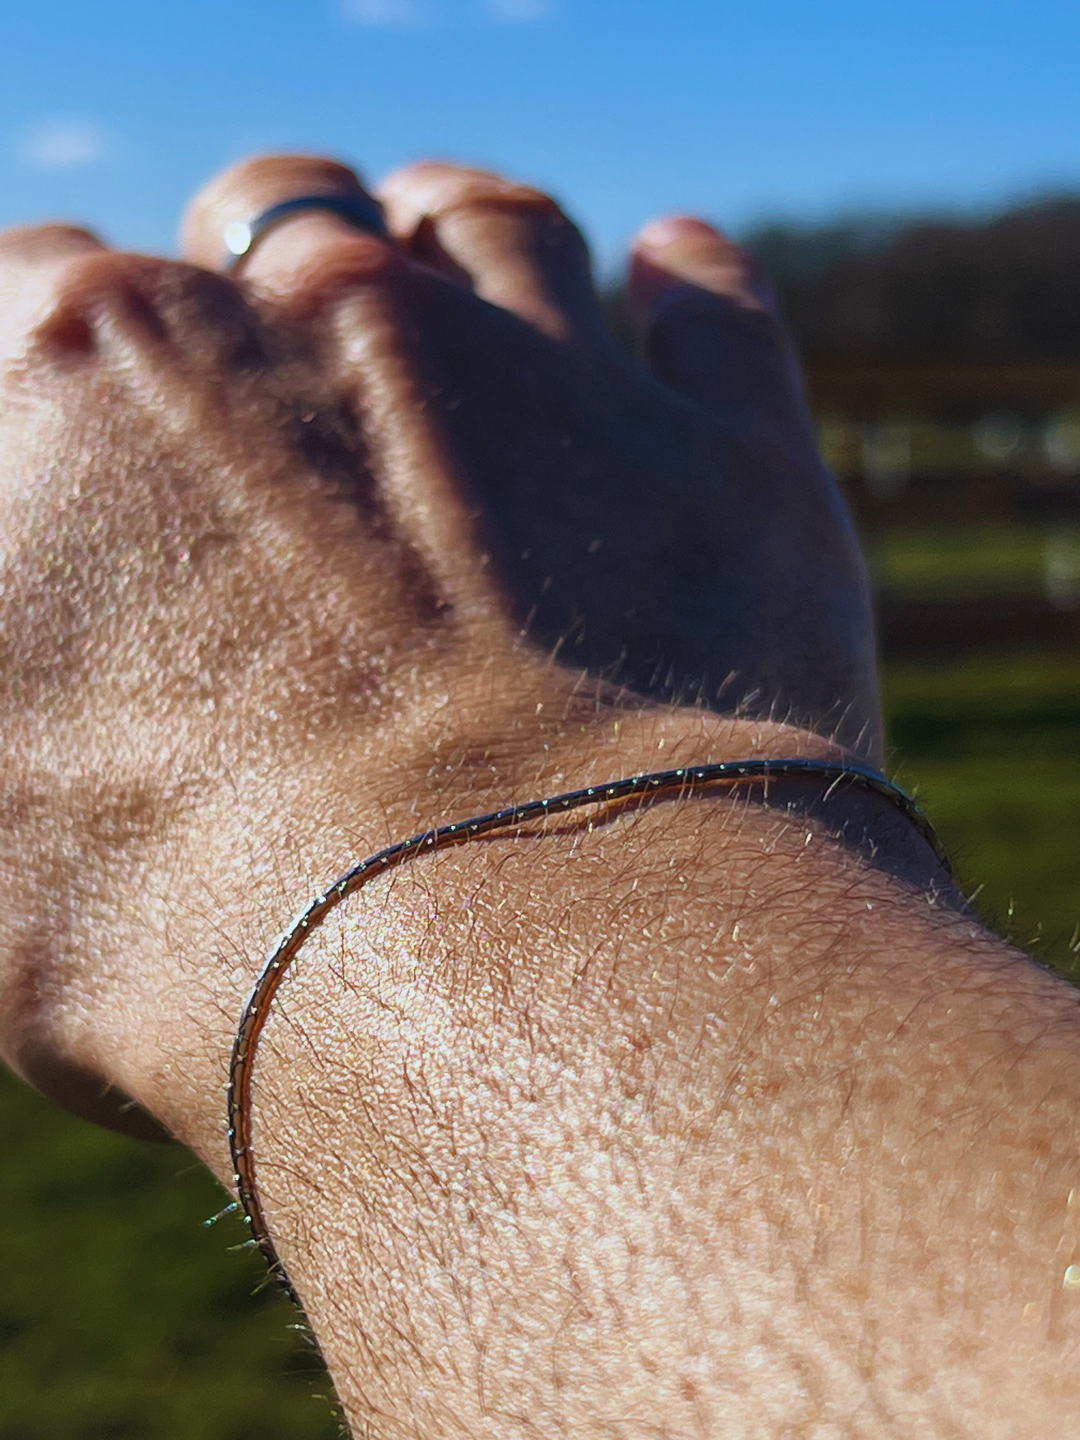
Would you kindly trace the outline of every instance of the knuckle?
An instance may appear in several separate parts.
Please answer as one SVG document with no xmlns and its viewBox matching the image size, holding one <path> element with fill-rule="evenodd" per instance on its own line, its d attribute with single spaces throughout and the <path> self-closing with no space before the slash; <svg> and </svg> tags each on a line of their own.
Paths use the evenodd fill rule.
<svg viewBox="0 0 1080 1440">
<path fill-rule="evenodd" d="M 499 209 L 516 213 L 522 216 L 566 225 L 570 223 L 555 199 L 537 188 L 491 179 L 480 179 L 462 187 L 460 195 L 445 209 Z"/>
<path fill-rule="evenodd" d="M 51 305 L 58 310 L 92 313 L 118 296 L 122 296 L 135 287 L 145 290 L 155 285 L 155 270 L 166 268 L 171 262 L 119 252 L 102 251 L 94 253 L 73 256 L 57 269 L 52 279 L 51 290 Z"/>
<path fill-rule="evenodd" d="M 0 258 L 33 261 L 66 254 L 101 250 L 103 246 L 100 238 L 87 228 L 63 222 L 50 222 L 44 224 L 14 227 L 0 231 Z"/>
<path fill-rule="evenodd" d="M 189 350 L 244 353 L 256 329 L 256 320 L 234 286 L 224 278 L 181 262 L 125 253 L 99 252 L 71 257 L 54 273 L 44 309 L 31 339 L 36 346 L 49 351 L 88 352 L 100 350 L 104 333 L 144 346 L 171 342 Z"/>
<path fill-rule="evenodd" d="M 273 271 L 265 277 L 263 284 L 274 291 L 276 300 L 297 318 L 309 316 L 332 307 L 350 292 L 376 285 L 387 285 L 404 278 L 406 268 L 402 257 L 391 243 L 373 234 L 344 231 L 340 234 L 321 236 L 315 244 L 305 242 L 289 253 L 287 265 L 279 265 L 276 259 Z"/>
<path fill-rule="evenodd" d="M 702 334 L 755 336 L 773 346 L 779 347 L 788 344 L 785 329 L 778 317 L 752 294 L 739 288 L 716 289 L 685 283 L 667 289 L 654 300 L 648 320 L 648 331 L 655 336 L 684 333 L 688 326 L 700 328 Z"/>
<path fill-rule="evenodd" d="M 297 154 L 268 154 L 245 159 L 221 174 L 211 185 L 229 199 L 265 205 L 305 190 L 318 191 L 351 192 L 360 188 L 360 179 L 353 169 L 329 157 Z"/>
<path fill-rule="evenodd" d="M 98 350 L 102 323 L 122 317 L 131 325 L 139 314 L 142 327 L 154 322 L 136 283 L 136 277 L 145 281 L 146 262 L 140 263 L 140 257 L 105 251 L 74 255 L 57 267 L 51 276 L 44 302 L 30 337 L 31 347 L 48 353 L 89 354 Z"/>
<path fill-rule="evenodd" d="M 538 188 L 506 179 L 492 172 L 435 162 L 421 162 L 397 173 L 393 188 L 413 190 L 422 201 L 425 212 L 434 218 L 440 218 L 454 211 L 499 208 L 569 224 L 566 216 L 554 198 Z"/>
</svg>

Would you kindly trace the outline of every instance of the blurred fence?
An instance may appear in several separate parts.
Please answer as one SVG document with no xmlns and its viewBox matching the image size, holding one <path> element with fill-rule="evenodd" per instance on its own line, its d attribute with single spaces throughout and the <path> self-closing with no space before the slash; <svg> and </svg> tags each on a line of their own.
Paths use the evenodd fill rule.
<svg viewBox="0 0 1080 1440">
<path fill-rule="evenodd" d="M 927 650 L 958 650 L 997 645 L 1080 650 L 1080 364 L 979 366 L 819 362 L 808 368 L 808 385 L 825 459 L 842 481 L 866 543 L 876 582 L 883 653 L 887 656 Z"/>
</svg>

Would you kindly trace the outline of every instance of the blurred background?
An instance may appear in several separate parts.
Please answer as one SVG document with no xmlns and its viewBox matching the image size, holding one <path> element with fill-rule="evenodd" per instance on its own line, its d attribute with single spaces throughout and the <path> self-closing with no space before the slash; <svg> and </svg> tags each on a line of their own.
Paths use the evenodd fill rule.
<svg viewBox="0 0 1080 1440">
<path fill-rule="evenodd" d="M 624 245 L 646 219 L 668 211 L 702 212 L 751 244 L 769 265 L 803 355 L 824 451 L 847 489 L 869 552 L 878 591 L 893 774 L 921 796 L 988 923 L 1069 974 L 1077 964 L 1080 915 L 1080 86 L 1080 6 L 1055 0 L 912 0 L 892 7 L 836 0 L 372 0 L 191 0 L 167 6 L 116 0 L 0 0 L 0 226 L 59 217 L 91 224 L 116 246 L 170 252 L 182 202 L 212 172 L 252 151 L 313 149 L 353 161 L 372 179 L 413 157 L 439 155 L 502 169 L 554 191 L 591 236 L 603 285 L 614 294 Z M 338 1433 L 325 1382 L 288 1306 L 265 1287 L 234 1219 L 203 1225 L 228 1199 L 181 1150 L 138 1145 L 72 1121 L 0 1074 L 0 1440 L 313 1440 Z"/>
</svg>

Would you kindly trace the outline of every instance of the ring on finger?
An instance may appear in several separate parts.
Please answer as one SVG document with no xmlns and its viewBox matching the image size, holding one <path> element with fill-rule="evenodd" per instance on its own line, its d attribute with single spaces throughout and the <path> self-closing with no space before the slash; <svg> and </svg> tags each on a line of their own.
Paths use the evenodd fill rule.
<svg viewBox="0 0 1080 1440">
<path fill-rule="evenodd" d="M 232 273 L 248 258 L 256 244 L 278 225 L 301 213 L 319 211 L 331 213 L 357 229 L 386 238 L 389 234 L 380 205 L 369 197 L 327 193 L 294 197 L 271 206 L 250 221 L 236 220 L 226 225 L 223 234 L 224 245 L 229 255 L 224 268 Z"/>
</svg>

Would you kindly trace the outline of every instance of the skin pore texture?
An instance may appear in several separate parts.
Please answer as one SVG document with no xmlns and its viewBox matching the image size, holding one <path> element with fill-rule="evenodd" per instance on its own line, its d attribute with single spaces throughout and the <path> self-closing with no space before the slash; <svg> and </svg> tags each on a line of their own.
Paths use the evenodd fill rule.
<svg viewBox="0 0 1080 1440">
<path fill-rule="evenodd" d="M 230 1046 L 252 981 L 289 917 L 359 858 L 427 827 L 628 774 L 747 757 L 883 757 L 866 580 L 848 519 L 816 452 L 791 350 L 746 256 L 702 221 L 676 218 L 642 232 L 630 265 L 647 358 L 633 361 L 606 335 L 582 239 L 549 198 L 500 178 L 433 162 L 392 176 L 380 190 L 392 237 L 359 233 L 325 212 L 298 216 L 264 236 L 237 271 L 224 276 L 223 228 L 297 194 L 358 192 L 353 172 L 316 157 L 253 160 L 212 181 L 187 212 L 183 263 L 115 253 L 81 230 L 55 225 L 0 235 L 0 717 L 8 744 L 0 882 L 8 923 L 0 956 L 0 1049 L 11 1067 L 75 1112 L 135 1133 L 169 1132 L 230 1183 L 224 1096 Z M 255 1060 L 254 1141 L 262 1206 L 357 1437 L 721 1437 L 725 1440 L 1039 1440 L 1071 1434 L 1080 1380 L 1080 1029 L 1075 992 L 980 929 L 925 844 L 882 799 L 792 780 L 745 792 L 583 812 L 415 860 L 351 897 L 305 945 L 277 1000 Z"/>
</svg>

